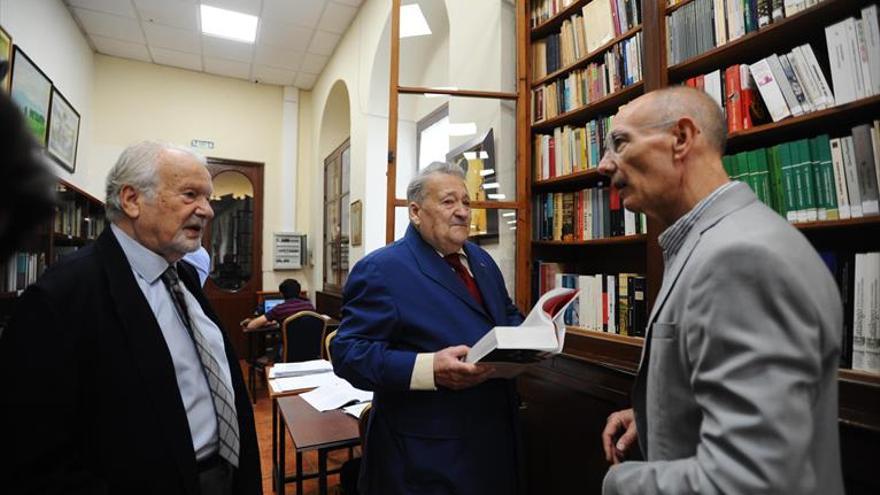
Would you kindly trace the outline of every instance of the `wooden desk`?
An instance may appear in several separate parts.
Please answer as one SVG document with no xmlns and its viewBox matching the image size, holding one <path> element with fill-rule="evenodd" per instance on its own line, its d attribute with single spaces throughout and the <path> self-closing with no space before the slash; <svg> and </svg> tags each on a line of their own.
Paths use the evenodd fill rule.
<svg viewBox="0 0 880 495">
<path fill-rule="evenodd" d="M 280 332 L 281 326 L 277 322 L 271 321 L 266 325 L 249 330 L 246 326 L 242 326 L 242 333 L 246 336 L 247 344 L 247 352 L 246 361 L 248 365 L 248 383 L 251 395 L 252 403 L 256 405 L 256 390 L 255 363 L 257 357 L 254 353 L 254 340 L 261 337 L 274 333 Z M 268 377 L 268 370 L 264 372 Z"/>
<path fill-rule="evenodd" d="M 272 405 L 272 439 L 271 443 L 272 455 L 272 480 L 273 490 L 277 490 L 277 483 L 279 476 L 279 471 L 283 472 L 283 463 L 279 469 L 278 465 L 278 450 L 277 446 L 279 445 L 278 410 L 277 398 L 295 395 L 308 391 L 313 390 L 312 388 L 301 389 L 278 392 L 274 391 L 269 379 L 271 367 L 265 370 L 266 386 L 267 392 Z M 280 436 L 284 435 L 283 428 L 280 432 Z"/>
<path fill-rule="evenodd" d="M 296 475 L 288 478 L 284 473 L 285 436 L 283 428 L 279 440 L 279 469 L 276 484 L 279 493 L 283 495 L 286 481 L 296 481 L 298 495 L 303 493 L 302 480 L 318 477 L 319 481 L 319 494 L 327 495 L 327 475 L 338 471 L 327 472 L 327 452 L 338 448 L 353 447 L 360 444 L 358 420 L 340 410 L 321 412 L 315 409 L 299 396 L 279 397 L 276 401 L 280 410 L 284 426 L 289 431 L 294 444 L 296 455 Z M 302 454 L 311 450 L 318 450 L 318 472 L 306 474 L 302 470 Z"/>
</svg>

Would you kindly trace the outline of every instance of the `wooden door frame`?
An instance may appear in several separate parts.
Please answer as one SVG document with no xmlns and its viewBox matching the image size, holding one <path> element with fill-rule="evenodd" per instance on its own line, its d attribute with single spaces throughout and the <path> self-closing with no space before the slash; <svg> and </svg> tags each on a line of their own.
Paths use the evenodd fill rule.
<svg viewBox="0 0 880 495">
<path fill-rule="evenodd" d="M 247 289 L 255 292 L 263 290 L 262 277 L 262 249 L 264 210 L 264 179 L 265 167 L 264 163 L 211 157 L 207 157 L 207 164 L 213 180 L 219 173 L 227 171 L 237 171 L 245 175 L 252 182 L 254 189 L 254 213 L 253 236 L 254 250 L 252 264 L 252 278 L 236 292 Z M 205 294 L 218 293 L 230 294 L 228 290 L 218 288 L 209 277 L 205 285 Z M 202 245 L 211 253 L 209 242 L 212 238 L 213 232 L 213 226 L 209 223 L 207 230 L 207 235 L 203 236 Z M 212 167 L 223 167 L 219 172 L 212 171 Z M 255 169 L 259 169 L 257 173 L 253 173 Z"/>
</svg>

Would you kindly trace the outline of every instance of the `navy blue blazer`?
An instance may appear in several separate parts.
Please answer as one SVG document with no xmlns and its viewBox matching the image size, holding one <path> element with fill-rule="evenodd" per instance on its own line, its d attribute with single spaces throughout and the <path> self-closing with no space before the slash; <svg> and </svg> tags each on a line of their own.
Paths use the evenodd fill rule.
<svg viewBox="0 0 880 495">
<path fill-rule="evenodd" d="M 409 387 L 416 354 L 462 344 L 470 346 L 496 325 L 518 325 L 523 319 L 508 295 L 500 270 L 486 251 L 468 241 L 464 247 L 470 268 L 483 297 L 485 308 L 475 301 L 454 271 L 411 225 L 402 240 L 368 254 L 354 266 L 345 285 L 341 324 L 331 347 L 335 372 L 359 388 L 374 390 L 373 411 L 367 434 L 367 444 L 361 475 L 361 489 L 369 494 L 456 493 L 464 494 L 513 493 L 517 490 L 517 403 L 513 381 L 494 379 L 466 390 L 410 391 Z"/>
</svg>

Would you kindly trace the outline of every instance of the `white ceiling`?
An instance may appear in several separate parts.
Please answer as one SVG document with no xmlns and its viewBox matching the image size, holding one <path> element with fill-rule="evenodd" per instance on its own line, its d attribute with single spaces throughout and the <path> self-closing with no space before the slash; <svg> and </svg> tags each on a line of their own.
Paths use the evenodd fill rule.
<svg viewBox="0 0 880 495">
<path fill-rule="evenodd" d="M 264 83 L 311 89 L 342 36 L 354 18 L 362 0 L 64 0 L 94 49 L 103 54 Z M 250 44 L 202 35 L 200 30 L 199 3 L 259 16 L 256 43 Z"/>
</svg>

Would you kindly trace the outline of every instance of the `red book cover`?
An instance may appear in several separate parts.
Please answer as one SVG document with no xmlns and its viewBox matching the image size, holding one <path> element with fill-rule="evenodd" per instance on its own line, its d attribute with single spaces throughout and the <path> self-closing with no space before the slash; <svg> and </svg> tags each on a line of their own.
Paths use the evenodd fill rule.
<svg viewBox="0 0 880 495">
<path fill-rule="evenodd" d="M 556 177 L 556 164 L 555 141 L 555 137 L 551 136 L 549 140 L 549 177 L 551 178 Z"/>
<path fill-rule="evenodd" d="M 728 123 L 728 131 L 733 132 L 742 129 L 742 124 L 743 120 L 742 115 L 740 74 L 740 69 L 738 65 L 734 65 L 725 69 L 725 105 Z"/>
<path fill-rule="evenodd" d="M 686 80 L 685 83 L 688 86 L 696 88 L 696 79 L 695 77 L 691 77 Z"/>
<path fill-rule="evenodd" d="M 620 23 L 619 22 L 619 17 L 618 6 L 616 0 L 610 0 L 611 11 L 612 15 L 613 25 L 615 36 L 619 36 L 622 34 L 619 30 Z"/>
<path fill-rule="evenodd" d="M 700 75 L 696 77 L 696 88 L 701 90 L 705 90 L 704 75 Z"/>
<path fill-rule="evenodd" d="M 584 190 L 576 191 L 576 220 L 574 236 L 575 240 L 579 241 L 583 240 L 583 225 L 584 215 L 583 202 Z"/>
<path fill-rule="evenodd" d="M 741 63 L 740 68 L 741 98 L 742 129 L 748 129 L 753 127 L 752 112 L 753 114 L 753 106 L 756 105 L 757 96 L 754 81 L 751 77 L 748 65 Z"/>
</svg>

